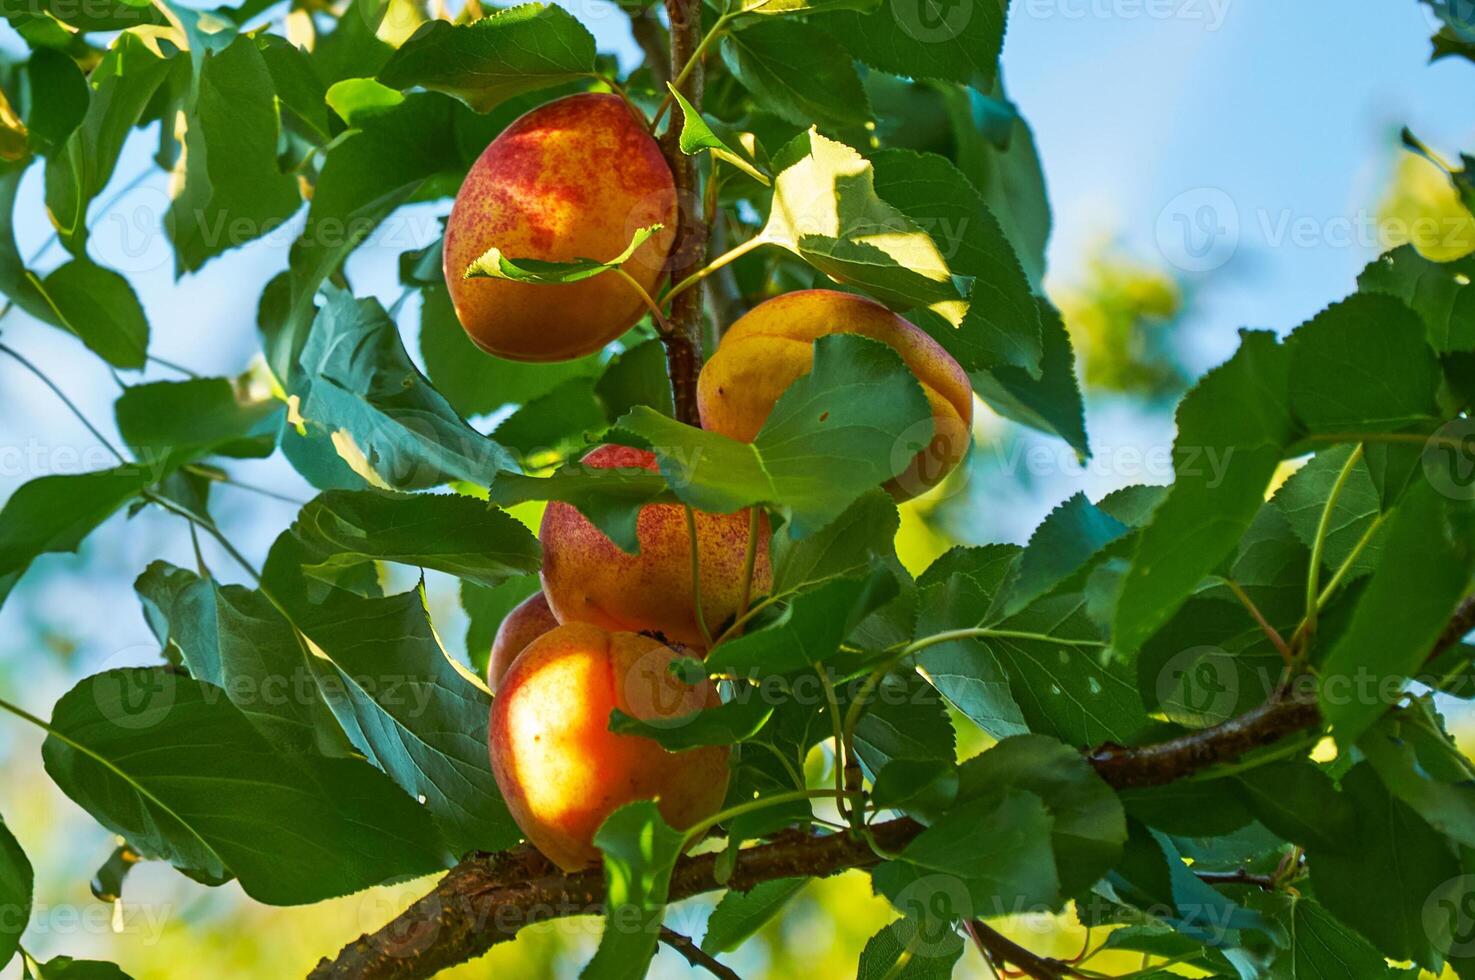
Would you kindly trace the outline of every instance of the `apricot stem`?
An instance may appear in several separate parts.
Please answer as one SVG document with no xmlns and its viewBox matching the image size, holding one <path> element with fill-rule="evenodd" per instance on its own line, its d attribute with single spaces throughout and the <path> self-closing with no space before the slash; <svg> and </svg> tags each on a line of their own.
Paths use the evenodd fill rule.
<svg viewBox="0 0 1475 980">
<path fill-rule="evenodd" d="M 751 603 L 752 588 L 761 519 L 761 515 L 757 506 L 749 508 L 749 531 L 743 569 L 743 586 L 734 627 L 746 614 Z"/>
<path fill-rule="evenodd" d="M 1363 445 L 1359 444 L 1348 457 L 1329 492 L 1313 540 L 1307 580 L 1305 616 L 1301 628 L 1295 632 L 1302 637 L 1303 645 L 1316 633 L 1319 607 L 1320 587 L 1320 568 L 1324 555 L 1326 541 L 1336 505 L 1353 471 L 1364 455 Z"/>
<path fill-rule="evenodd" d="M 616 266 L 610 270 L 630 285 L 651 313 L 658 328 L 662 333 L 668 333 L 672 331 L 672 326 L 659 307 L 637 280 L 636 280 L 621 267 Z"/>
<path fill-rule="evenodd" d="M 694 611 L 697 626 L 708 649 L 713 647 L 712 636 L 706 622 L 702 598 L 699 545 L 694 512 L 690 505 L 683 505 L 684 512 L 690 547 L 690 558 L 692 570 L 693 597 Z"/>
<path fill-rule="evenodd" d="M 806 789 L 791 791 L 760 798 L 732 806 L 700 822 L 683 832 L 684 840 L 682 850 L 702 837 L 714 827 L 738 816 L 775 806 L 806 799 L 820 799 L 863 795 L 859 793 L 847 793 L 843 790 L 819 789 Z"/>
<path fill-rule="evenodd" d="M 848 766 L 848 746 L 845 740 L 841 715 L 835 689 L 826 669 L 822 663 L 816 663 L 815 668 L 824 689 L 831 717 L 835 748 L 833 764 L 837 807 L 844 818 L 854 826 L 855 818 L 844 802 L 846 790 L 845 781 L 845 773 Z"/>
<path fill-rule="evenodd" d="M 708 276 L 757 248 L 768 243 L 766 239 L 757 236 L 737 246 L 710 262 L 705 266 L 688 276 L 667 292 L 662 301 L 668 304 L 675 297 L 701 282 Z"/>
</svg>

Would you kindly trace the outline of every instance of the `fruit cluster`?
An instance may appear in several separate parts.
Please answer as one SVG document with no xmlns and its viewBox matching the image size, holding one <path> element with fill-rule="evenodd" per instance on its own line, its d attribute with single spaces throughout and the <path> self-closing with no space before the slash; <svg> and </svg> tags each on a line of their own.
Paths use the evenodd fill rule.
<svg viewBox="0 0 1475 980">
<path fill-rule="evenodd" d="M 704 657 L 712 633 L 742 616 L 744 603 L 772 588 L 767 515 L 696 513 L 691 524 L 681 504 L 649 504 L 638 514 L 638 554 L 623 552 L 572 506 L 550 503 L 541 524 L 542 590 L 505 617 L 494 642 L 488 680 L 495 694 L 489 735 L 493 768 L 508 807 L 529 840 L 559 866 L 572 871 L 598 860 L 592 837 L 609 814 L 628 802 L 655 798 L 667 823 L 689 827 L 719 811 L 728 789 L 728 747 L 694 749 L 671 756 L 653 740 L 608 730 L 613 708 L 646 722 L 674 718 L 720 703 L 710 682 L 687 686 L 670 668 L 682 656 Z M 617 95 L 586 94 L 564 98 L 525 114 L 496 138 L 473 167 L 457 197 L 445 234 L 445 272 L 458 317 L 472 341 L 491 354 L 524 361 L 553 361 L 589 355 L 619 337 L 641 317 L 646 305 L 629 280 L 655 296 L 673 243 L 679 201 L 672 173 L 645 125 Z M 779 296 L 760 304 L 731 326 L 699 375 L 698 395 L 703 428 L 751 442 L 788 386 L 811 369 L 815 339 L 836 332 L 858 333 L 891 346 L 918 379 L 933 411 L 934 438 L 887 487 L 900 499 L 934 487 L 962 458 L 969 443 L 973 395 L 967 374 L 930 336 L 878 303 L 850 293 L 815 289 Z M 624 273 L 553 285 L 463 277 L 464 270 L 493 246 L 509 256 L 555 262 L 622 254 L 637 229 L 662 225 L 622 266 Z M 658 469 L 654 453 L 606 444 L 583 457 L 590 467 Z M 760 520 L 751 571 L 747 559 L 753 519 Z M 693 583 L 692 551 L 700 568 L 700 597 Z"/>
</svg>

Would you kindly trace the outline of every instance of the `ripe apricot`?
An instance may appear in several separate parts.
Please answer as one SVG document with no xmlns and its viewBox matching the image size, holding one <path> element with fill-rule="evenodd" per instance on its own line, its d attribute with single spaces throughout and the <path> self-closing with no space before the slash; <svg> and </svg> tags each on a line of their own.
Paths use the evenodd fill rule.
<svg viewBox="0 0 1475 980">
<path fill-rule="evenodd" d="M 754 440 L 784 390 L 812 368 L 814 341 L 824 335 L 843 332 L 863 335 L 891 346 L 916 376 L 931 407 L 934 431 L 931 441 L 886 487 L 899 499 L 911 498 L 935 486 L 962 460 L 970 444 L 973 404 L 971 382 L 962 367 L 930 336 L 884 306 L 866 298 L 842 292 L 817 289 L 787 293 L 759 305 L 734 322 L 701 372 L 698 391 L 702 427 L 744 441 Z"/>
<path fill-rule="evenodd" d="M 721 703 L 709 681 L 687 686 L 669 670 L 678 653 L 651 638 L 631 633 L 612 633 L 588 624 L 569 624 L 548 632 L 524 649 L 504 678 L 501 693 L 493 700 L 489 739 L 493 772 L 511 814 L 530 842 L 566 872 L 589 866 L 600 857 L 592 838 L 606 818 L 620 805 L 654 798 L 666 823 L 683 830 L 717 813 L 725 798 L 729 779 L 727 746 L 705 747 L 671 754 L 649 738 L 611 732 L 607 722 L 614 707 L 646 722 L 675 718 Z"/>
<path fill-rule="evenodd" d="M 653 504 L 640 509 L 637 525 L 640 553 L 625 553 L 572 506 L 555 501 L 547 506 L 539 531 L 543 552 L 542 583 L 550 606 L 560 622 L 587 622 L 612 630 L 658 633 L 669 640 L 700 650 L 707 646 L 696 618 L 691 561 L 691 544 L 684 507 L 677 504 Z M 744 587 L 744 570 L 750 524 L 749 511 L 727 514 L 695 513 L 704 621 L 712 633 L 738 614 Z M 607 444 L 586 455 L 583 463 L 598 468 L 659 469 L 654 454 L 644 450 Z M 770 531 L 767 515 L 761 515 L 750 596 L 762 596 L 771 589 L 772 575 L 768 552 Z"/>
<path fill-rule="evenodd" d="M 492 645 L 488 669 L 488 684 L 493 693 L 497 692 L 501 681 L 514 660 L 530 643 L 559 625 L 550 608 L 544 595 L 539 591 L 521 602 L 506 615 L 499 626 Z"/>
<path fill-rule="evenodd" d="M 614 258 L 628 246 L 636 230 L 660 223 L 664 228 L 642 245 L 622 268 L 653 295 L 674 239 L 677 211 L 674 179 L 654 139 L 621 98 L 607 94 L 581 94 L 560 99 L 524 114 L 497 136 L 472 166 L 456 198 L 444 235 L 444 272 L 457 315 L 472 341 L 492 354 L 524 362 L 572 359 L 596 351 L 628 329 L 646 310 L 637 292 L 618 275 L 606 274 L 575 283 L 547 285 L 462 277 L 468 266 L 494 246 L 506 257 L 558 261 Z"/>
</svg>

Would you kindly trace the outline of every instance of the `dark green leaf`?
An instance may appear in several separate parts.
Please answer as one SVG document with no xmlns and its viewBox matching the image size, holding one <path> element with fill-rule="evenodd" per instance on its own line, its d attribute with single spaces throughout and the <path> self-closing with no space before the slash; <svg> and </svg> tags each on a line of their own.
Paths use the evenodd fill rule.
<svg viewBox="0 0 1475 980">
<path fill-rule="evenodd" d="M 1393 980 L 1398 974 L 1365 938 L 1332 915 L 1313 898 L 1281 895 L 1262 895 L 1249 898 L 1250 904 L 1263 910 L 1282 924 L 1291 939 L 1290 948 L 1280 953 L 1267 976 L 1275 980 L 1343 980 L 1350 977 L 1369 980 Z"/>
<path fill-rule="evenodd" d="M 43 47 L 34 49 L 26 67 L 31 99 L 26 121 L 31 145 L 47 152 L 65 141 L 85 117 L 91 94 L 86 77 L 72 58 L 58 51 Z"/>
<path fill-rule="evenodd" d="M 1235 357 L 1206 375 L 1181 403 L 1177 412 L 1178 432 L 1174 447 L 1175 484 L 1144 530 L 1123 585 L 1114 620 L 1112 643 L 1117 654 L 1131 654 L 1177 610 L 1201 581 L 1235 545 L 1254 519 L 1271 478 L 1292 435 L 1288 388 L 1290 356 L 1269 333 L 1246 331 Z M 1234 413 L 1225 413 L 1224 405 L 1238 406 Z"/>
<path fill-rule="evenodd" d="M 993 86 L 996 64 L 1003 45 L 1007 4 L 990 2 L 977 4 L 949 4 L 939 0 L 900 0 L 882 5 L 872 14 L 841 12 L 825 19 L 824 25 L 861 61 L 884 72 L 916 78 L 940 79 L 971 84 L 985 92 Z"/>
<path fill-rule="evenodd" d="M 939 327 L 930 332 L 968 372 L 1012 366 L 1037 379 L 1042 369 L 1043 353 L 1039 307 L 1029 282 L 999 224 L 970 181 L 946 157 L 900 150 L 885 150 L 871 157 L 877 194 L 926 231 L 937 244 L 953 273 L 973 279 L 967 312 L 952 330 Z"/>
<path fill-rule="evenodd" d="M 708 921 L 701 948 L 710 954 L 729 952 L 737 948 L 783 908 L 811 880 L 806 878 L 780 878 L 761 883 L 747 892 L 729 891 L 721 898 Z"/>
<path fill-rule="evenodd" d="M 43 752 L 47 771 L 65 793 L 113 832 L 124 836 L 144 853 L 217 877 L 232 873 L 251 897 L 269 904 L 303 904 L 351 893 L 398 876 L 425 874 L 444 866 L 444 850 L 426 812 L 374 768 L 361 761 L 282 753 L 259 734 L 219 689 L 162 669 L 129 669 L 106 672 L 83 681 L 57 703 Z"/>
<path fill-rule="evenodd" d="M 766 725 L 775 710 L 773 704 L 767 703 L 762 690 L 744 687 L 734 699 L 720 706 L 683 716 L 646 721 L 635 718 L 617 708 L 612 713 L 609 726 L 611 731 L 654 739 L 670 752 L 677 752 L 704 746 L 729 745 L 749 739 Z"/>
<path fill-rule="evenodd" d="M 1475 769 L 1443 730 L 1426 701 L 1415 701 L 1410 707 L 1389 714 L 1359 740 L 1358 746 L 1390 793 L 1412 808 L 1429 825 L 1465 847 L 1475 847 Z"/>
<path fill-rule="evenodd" d="M 0 819 L 0 912 L 4 913 L 0 918 L 0 967 L 6 966 L 17 952 L 20 939 L 30 921 L 33 897 L 34 877 L 32 867 L 20 845 L 4 822 Z"/>
<path fill-rule="evenodd" d="M 771 185 L 771 177 L 766 171 L 766 161 L 760 162 L 761 149 L 752 134 L 727 132 L 726 128 L 705 118 L 669 81 L 668 89 L 683 114 L 683 124 L 679 139 L 679 150 L 688 155 L 696 155 L 705 150 L 711 152 L 714 158 L 728 163 L 765 186 Z"/>
<path fill-rule="evenodd" d="M 1306 847 L 1335 850 L 1355 848 L 1357 815 L 1350 800 L 1339 792 L 1326 772 L 1310 762 L 1289 762 L 1258 767 L 1238 777 L 1237 781 L 1244 803 L 1261 823 L 1283 838 Z"/>
<path fill-rule="evenodd" d="M 1475 270 L 1475 261 L 1467 257 L 1450 262 L 1438 262 L 1424 257 L 1411 245 L 1404 245 L 1385 254 L 1366 267 L 1357 280 L 1363 292 L 1390 294 L 1402 300 L 1420 315 L 1425 327 L 1425 336 L 1431 347 L 1438 352 L 1468 350 L 1475 346 L 1475 292 L 1469 289 L 1470 279 Z"/>
<path fill-rule="evenodd" d="M 1451 522 L 1455 505 L 1438 495 L 1431 486 L 1422 483 L 1411 490 L 1390 520 L 1381 563 L 1370 578 L 1349 625 L 1328 653 L 1321 669 L 1320 703 L 1340 745 L 1350 746 L 1373 724 L 1400 692 L 1403 678 L 1417 674 L 1468 587 L 1475 562 L 1475 544 Z"/>
<path fill-rule="evenodd" d="M 961 957 L 965 948 L 962 939 L 954 932 L 947 932 L 936 938 L 930 937 L 913 920 L 900 920 L 887 926 L 869 940 L 861 953 L 856 980 L 950 980 L 954 966 Z"/>
<path fill-rule="evenodd" d="M 1019 561 L 1017 575 L 1010 589 L 1007 612 L 1017 612 L 1070 576 L 1105 547 L 1127 533 L 1127 527 L 1091 503 L 1083 493 L 1077 493 L 1050 513 L 1036 529 Z"/>
<path fill-rule="evenodd" d="M 890 673 L 878 684 L 866 709 L 854 729 L 854 748 L 865 773 L 873 780 L 890 763 L 902 760 L 915 763 L 952 762 L 956 759 L 956 736 L 940 695 L 913 670 Z"/>
<path fill-rule="evenodd" d="M 501 474 L 490 490 L 490 500 L 505 506 L 532 500 L 562 501 L 575 507 L 617 546 L 630 553 L 638 552 L 637 520 L 640 508 L 669 496 L 665 477 L 643 470 L 637 472 L 586 466 L 575 460 L 548 477 L 536 478 L 509 473 Z"/>
<path fill-rule="evenodd" d="M 211 454 L 240 458 L 258 458 L 272 455 L 283 424 L 284 406 L 277 400 L 243 401 L 227 379 L 205 378 L 177 382 L 158 382 L 128 387 L 115 403 L 116 423 L 125 441 L 140 460 L 151 463 L 167 455 L 198 459 Z"/>
<path fill-rule="evenodd" d="M 1090 456 L 1090 449 L 1084 414 L 1084 404 L 1075 370 L 1075 357 L 1068 334 L 1059 313 L 1042 298 L 1039 303 L 1042 350 L 1041 373 L 1038 380 L 1022 369 L 1006 366 L 972 372 L 970 376 L 976 393 L 995 411 L 1009 419 L 1064 439 L 1082 460 Z M 922 319 L 920 323 L 936 337 L 944 327 Z"/>
<path fill-rule="evenodd" d="M 60 266 L 47 276 L 41 288 L 61 326 L 75 334 L 85 345 L 114 366 L 122 368 L 140 368 L 144 366 L 149 336 L 149 324 L 137 297 L 126 278 L 83 257 Z"/>
<path fill-rule="evenodd" d="M 864 494 L 834 520 L 821 529 L 810 534 L 796 537 L 788 524 L 774 532 L 772 549 L 775 569 L 773 591 L 776 595 L 808 587 L 835 578 L 866 574 L 877 560 L 890 564 L 895 562 L 894 539 L 900 525 L 900 517 L 894 501 L 884 490 L 876 489 Z"/>
<path fill-rule="evenodd" d="M 131 978 L 115 965 L 109 962 L 92 960 L 78 960 L 65 956 L 59 956 L 36 966 L 35 980 L 131 980 Z"/>
<path fill-rule="evenodd" d="M 1395 430 L 1436 416 L 1435 393 L 1439 378 L 1439 365 L 1425 338 L 1424 324 L 1406 305 L 1384 294 L 1360 294 L 1333 306 L 1296 330 L 1285 345 L 1291 360 L 1290 386 L 1292 407 L 1299 420 L 1316 433 Z"/>
<path fill-rule="evenodd" d="M 720 49 L 723 61 L 731 73 L 765 108 L 796 126 L 818 124 L 829 129 L 866 124 L 871 118 L 870 106 L 852 60 L 819 28 L 797 21 L 763 20 L 723 38 Z"/>
<path fill-rule="evenodd" d="M 315 324 L 293 387 L 301 399 L 299 411 L 311 431 L 330 434 L 341 458 L 373 485 L 397 489 L 418 489 L 462 479 L 481 486 L 490 485 L 498 472 L 516 468 L 506 449 L 469 427 L 419 373 L 405 351 L 394 323 L 375 300 L 354 300 L 349 294 L 334 290 Z"/>
<path fill-rule="evenodd" d="M 453 24 L 438 19 L 426 23 L 395 52 L 378 76 L 386 84 L 402 90 L 416 85 L 455 96 L 479 112 L 486 112 L 502 101 L 522 93 L 592 75 L 595 68 L 596 40 L 571 13 L 553 4 L 529 3 L 493 12 L 469 23 Z"/>
</svg>

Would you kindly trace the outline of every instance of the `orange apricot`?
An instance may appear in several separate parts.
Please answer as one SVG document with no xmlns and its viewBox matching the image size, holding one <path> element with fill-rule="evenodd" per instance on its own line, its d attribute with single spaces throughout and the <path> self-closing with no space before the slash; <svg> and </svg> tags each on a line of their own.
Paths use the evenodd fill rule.
<svg viewBox="0 0 1475 980">
<path fill-rule="evenodd" d="M 559 625 L 541 590 L 521 602 L 506 615 L 499 626 L 492 645 L 488 669 L 488 684 L 494 694 L 498 690 L 501 680 L 516 658 L 530 643 Z"/>
<path fill-rule="evenodd" d="M 592 838 L 607 817 L 620 805 L 654 798 L 665 822 L 678 829 L 686 829 L 718 812 L 727 794 L 729 747 L 704 747 L 671 754 L 646 737 L 611 732 L 607 726 L 613 708 L 647 722 L 675 718 L 721 703 L 709 681 L 687 686 L 669 670 L 678 653 L 651 638 L 629 633 L 612 633 L 588 624 L 568 624 L 548 632 L 528 646 L 513 663 L 491 708 L 489 740 L 493 771 L 509 811 L 530 842 L 567 872 L 592 865 L 600 857 Z"/>
<path fill-rule="evenodd" d="M 911 498 L 938 484 L 964 457 L 970 445 L 973 404 L 971 382 L 962 367 L 930 336 L 883 305 L 855 294 L 816 289 L 788 293 L 760 304 L 733 323 L 700 374 L 698 393 L 702 427 L 743 441 L 753 441 L 785 389 L 812 368 L 814 340 L 832 333 L 856 333 L 892 346 L 918 380 L 931 408 L 934 430 L 932 439 L 886 487 L 899 499 Z"/>
<path fill-rule="evenodd" d="M 618 275 L 606 274 L 575 283 L 547 285 L 462 277 L 467 267 L 494 246 L 506 257 L 558 261 L 614 258 L 627 248 L 636 230 L 661 223 L 663 229 L 643 244 L 621 268 L 653 295 L 674 239 L 678 211 L 673 177 L 656 141 L 620 97 L 608 94 L 580 94 L 557 100 L 523 115 L 497 136 L 472 166 L 456 198 L 444 237 L 444 272 L 457 315 L 472 341 L 491 354 L 522 361 L 568 360 L 596 351 L 634 325 L 646 309 L 638 293 Z"/>
<path fill-rule="evenodd" d="M 655 633 L 698 651 L 707 647 L 697 616 L 691 561 L 691 543 L 684 507 L 678 504 L 651 504 L 641 509 L 637 522 L 640 553 L 626 554 L 570 504 L 550 502 L 539 529 L 543 552 L 542 583 L 550 606 L 560 622 L 587 622 L 612 630 Z M 709 631 L 715 633 L 738 614 L 743 595 L 750 514 L 747 510 L 732 514 L 695 513 L 703 618 Z M 592 451 L 582 460 L 591 467 L 659 470 L 655 455 L 642 449 L 610 445 Z M 773 581 L 769 555 L 770 526 L 765 513 L 760 519 L 750 598 L 767 594 Z"/>
</svg>

